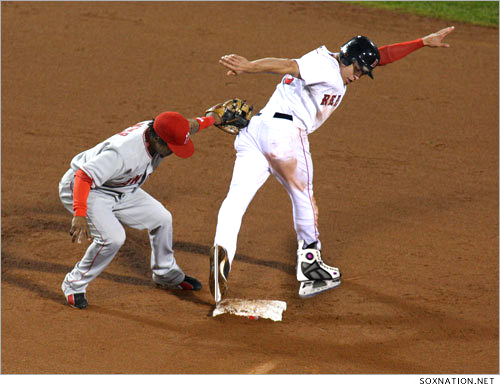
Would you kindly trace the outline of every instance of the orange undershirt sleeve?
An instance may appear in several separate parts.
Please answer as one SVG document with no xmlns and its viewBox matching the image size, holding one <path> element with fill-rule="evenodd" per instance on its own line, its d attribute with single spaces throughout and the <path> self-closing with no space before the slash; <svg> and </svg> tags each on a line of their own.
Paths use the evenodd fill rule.
<svg viewBox="0 0 500 385">
<path fill-rule="evenodd" d="M 73 191 L 73 210 L 75 216 L 81 216 L 85 217 L 87 213 L 87 200 L 92 184 L 92 179 L 85 173 L 80 169 L 75 173 L 75 177 Z"/>
<path fill-rule="evenodd" d="M 394 62 L 401 59 L 412 52 L 418 49 L 423 47 L 423 40 L 420 38 L 415 40 L 406 42 L 399 43 L 383 46 L 379 48 L 380 58 L 380 63 L 377 65 L 382 66 Z"/>
<path fill-rule="evenodd" d="M 197 117 L 196 120 L 198 121 L 199 125 L 199 130 L 197 131 L 200 131 L 205 128 L 209 127 L 215 123 L 215 119 L 211 116 L 206 116 L 204 117 Z"/>
</svg>

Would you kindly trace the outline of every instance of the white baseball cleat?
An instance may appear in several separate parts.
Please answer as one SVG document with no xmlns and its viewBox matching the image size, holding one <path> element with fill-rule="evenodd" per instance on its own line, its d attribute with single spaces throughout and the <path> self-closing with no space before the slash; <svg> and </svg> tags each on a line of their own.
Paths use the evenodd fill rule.
<svg viewBox="0 0 500 385">
<path fill-rule="evenodd" d="M 297 253 L 297 263 L 296 270 L 297 280 L 301 282 L 322 280 L 324 281 L 329 280 L 340 281 L 341 274 L 338 268 L 329 266 L 324 263 L 321 258 L 321 251 L 314 248 L 303 248 L 304 244 L 304 240 L 299 240 L 299 243 Z"/>
</svg>

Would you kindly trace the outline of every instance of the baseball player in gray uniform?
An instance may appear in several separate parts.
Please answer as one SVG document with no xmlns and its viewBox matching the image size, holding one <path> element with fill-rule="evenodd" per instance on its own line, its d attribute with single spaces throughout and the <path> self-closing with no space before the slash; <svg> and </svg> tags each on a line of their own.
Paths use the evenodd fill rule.
<svg viewBox="0 0 500 385">
<path fill-rule="evenodd" d="M 250 61 L 236 54 L 224 55 L 219 62 L 228 69 L 228 75 L 232 76 L 241 74 L 270 73 L 283 76 L 265 107 L 251 119 L 249 126 L 240 132 L 234 141 L 237 155 L 229 191 L 219 210 L 216 232 L 210 255 L 209 285 L 217 303 L 228 293 L 228 277 L 235 254 L 238 234 L 244 213 L 256 193 L 271 174 L 284 186 L 292 202 L 294 226 L 298 243 L 296 265 L 296 276 L 300 284 L 299 297 L 310 297 L 340 285 L 340 270 L 330 266 L 322 261 L 318 225 L 318 210 L 313 192 L 313 165 L 307 136 L 320 127 L 340 104 L 349 85 L 365 75 L 373 78 L 372 72 L 376 66 L 382 66 L 400 59 L 412 52 L 423 47 L 449 47 L 443 40 L 455 27 L 449 27 L 416 40 L 384 46 L 379 49 L 371 40 L 364 36 L 356 36 L 341 46 L 339 52 L 332 52 L 322 46 L 296 59 L 266 58 Z"/>
<path fill-rule="evenodd" d="M 191 290 L 200 290 L 202 286 L 198 280 L 185 274 L 176 262 L 172 245 L 172 215 L 162 204 L 147 193 L 141 187 L 166 156 L 174 154 L 182 158 L 189 158 L 195 150 L 190 136 L 202 129 L 221 121 L 217 114 L 209 114 L 205 117 L 187 119 L 179 113 L 167 111 L 162 113 L 152 120 L 142 121 L 107 139 L 92 148 L 77 155 L 72 159 L 70 168 L 61 179 L 59 186 L 59 195 L 64 206 L 74 215 L 70 231 L 73 241 L 92 240 L 83 257 L 65 277 L 62 283 L 62 290 L 69 305 L 81 309 L 87 308 L 86 290 L 88 286 L 109 264 L 125 241 L 126 236 L 123 224 L 132 228 L 148 230 L 151 247 L 151 265 L 153 281 L 161 287 L 170 289 Z"/>
</svg>

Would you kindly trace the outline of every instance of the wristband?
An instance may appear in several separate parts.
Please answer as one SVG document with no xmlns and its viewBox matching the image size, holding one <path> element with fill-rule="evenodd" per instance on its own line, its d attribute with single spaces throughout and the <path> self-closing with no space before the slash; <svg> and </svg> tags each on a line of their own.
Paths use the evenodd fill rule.
<svg viewBox="0 0 500 385">
<path fill-rule="evenodd" d="M 211 126 L 214 125 L 215 121 L 215 119 L 211 116 L 206 116 L 204 117 L 197 117 L 196 120 L 198 121 L 199 125 L 199 131 L 201 131 L 203 129 Z"/>
</svg>

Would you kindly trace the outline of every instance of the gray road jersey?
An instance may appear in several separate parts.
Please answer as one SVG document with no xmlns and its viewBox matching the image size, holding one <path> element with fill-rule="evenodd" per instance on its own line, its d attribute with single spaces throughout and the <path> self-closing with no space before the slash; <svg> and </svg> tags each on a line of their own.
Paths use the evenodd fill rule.
<svg viewBox="0 0 500 385">
<path fill-rule="evenodd" d="M 131 193 L 141 186 L 160 163 L 163 158 L 157 154 L 152 157 L 148 151 L 145 134 L 149 121 L 143 121 L 105 140 L 94 147 L 75 156 L 71 162 L 71 167 L 75 172 L 81 168 L 92 180 L 92 188 L 99 189 L 111 193 L 118 194 Z"/>
</svg>

